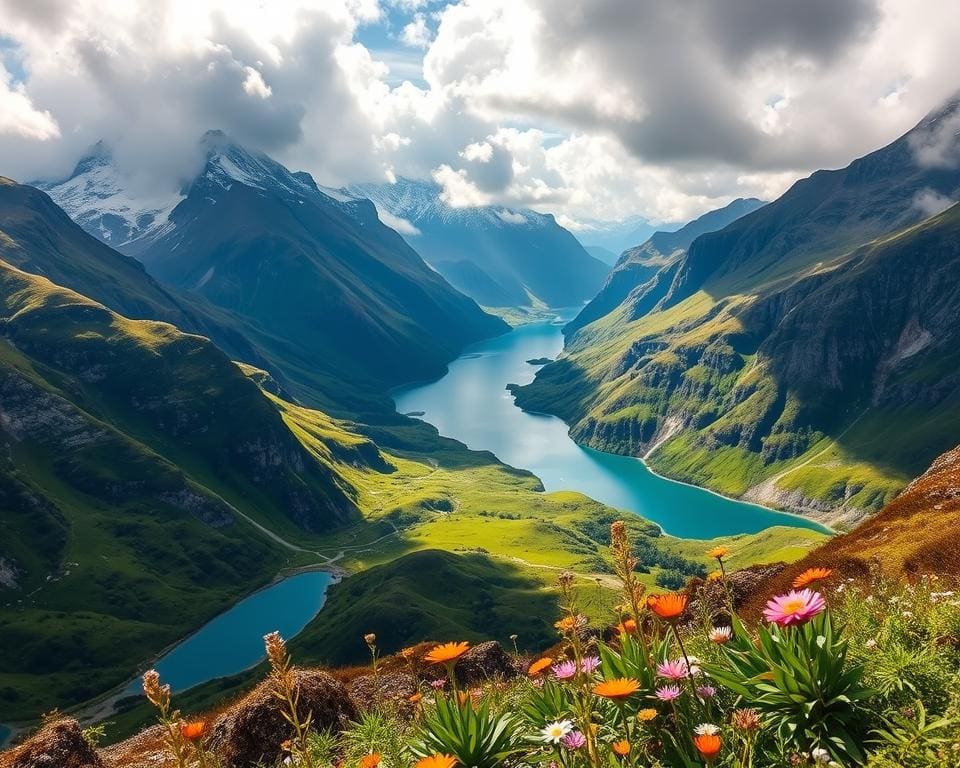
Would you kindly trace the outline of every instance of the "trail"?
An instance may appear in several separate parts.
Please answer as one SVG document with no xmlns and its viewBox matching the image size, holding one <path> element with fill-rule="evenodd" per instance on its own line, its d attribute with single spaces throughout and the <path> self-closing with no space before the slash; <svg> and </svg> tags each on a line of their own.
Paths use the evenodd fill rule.
<svg viewBox="0 0 960 768">
<path fill-rule="evenodd" d="M 814 461 L 834 448 L 839 441 L 857 424 L 864 415 L 868 412 L 869 408 L 862 411 L 841 433 L 831 440 L 829 445 L 806 460 L 784 471 L 765 481 L 764 485 L 769 483 L 771 488 L 774 487 L 779 480 L 797 470 L 809 465 Z"/>
</svg>

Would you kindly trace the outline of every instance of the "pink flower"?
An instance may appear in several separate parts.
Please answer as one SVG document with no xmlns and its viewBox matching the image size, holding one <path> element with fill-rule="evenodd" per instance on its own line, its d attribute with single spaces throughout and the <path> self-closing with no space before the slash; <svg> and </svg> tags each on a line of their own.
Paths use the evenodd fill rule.
<svg viewBox="0 0 960 768">
<path fill-rule="evenodd" d="M 583 747 L 586 741 L 584 734 L 578 731 L 572 731 L 562 738 L 561 742 L 567 749 L 574 750 Z"/>
<path fill-rule="evenodd" d="M 443 689 L 446 686 L 447 680 L 443 678 L 433 680 L 430 684 L 431 687 L 437 690 Z"/>
<path fill-rule="evenodd" d="M 775 597 L 769 601 L 763 612 L 766 620 L 776 624 L 781 627 L 786 627 L 792 624 L 800 625 L 806 622 L 826 609 L 826 602 L 820 594 L 809 589 L 804 589 L 799 591 L 793 590 L 786 594 Z"/>
<path fill-rule="evenodd" d="M 587 656 L 582 659 L 581 666 L 581 671 L 586 674 L 591 674 L 600 666 L 600 658 L 596 656 Z"/>
<path fill-rule="evenodd" d="M 716 690 L 713 686 L 707 685 L 699 686 L 696 690 L 699 697 L 705 699 L 714 697 L 716 694 Z"/>
<path fill-rule="evenodd" d="M 656 689 L 656 697 L 662 701 L 672 701 L 678 698 L 682 694 L 678 685 L 667 685 Z"/>
<path fill-rule="evenodd" d="M 570 660 L 552 666 L 552 671 L 556 678 L 562 680 L 572 679 L 577 673 L 577 666 L 575 661 Z"/>
<path fill-rule="evenodd" d="M 684 660 L 679 659 L 674 661 L 664 661 L 657 666 L 657 672 L 658 676 L 671 680 L 682 680 L 688 676 L 688 671 L 687 666 Z"/>
<path fill-rule="evenodd" d="M 729 642 L 732 638 L 732 627 L 728 626 L 715 628 L 710 630 L 709 635 L 709 640 L 714 643 L 721 645 Z"/>
</svg>

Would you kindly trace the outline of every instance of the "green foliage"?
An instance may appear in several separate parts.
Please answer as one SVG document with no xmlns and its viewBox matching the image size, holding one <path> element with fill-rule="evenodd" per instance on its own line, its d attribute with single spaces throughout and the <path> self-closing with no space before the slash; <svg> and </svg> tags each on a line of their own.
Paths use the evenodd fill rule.
<svg viewBox="0 0 960 768">
<path fill-rule="evenodd" d="M 495 715 L 490 712 L 490 703 L 485 700 L 476 706 L 469 695 L 463 704 L 459 704 L 454 697 L 438 696 L 432 710 L 427 710 L 424 715 L 419 737 L 410 750 L 420 758 L 437 753 L 454 755 L 461 765 L 473 768 L 495 768 L 503 763 L 506 759 L 522 750 L 524 746 L 517 716 L 510 714 Z"/>
<path fill-rule="evenodd" d="M 401 766 L 407 763 L 408 745 L 413 735 L 410 721 L 387 709 L 380 711 L 364 712 L 358 721 L 352 725 L 343 735 L 340 746 L 343 759 L 346 765 L 357 765 L 364 755 L 373 753 L 380 754 L 385 764 L 391 766 Z"/>
<path fill-rule="evenodd" d="M 800 627 L 760 626 L 755 644 L 741 622 L 735 622 L 735 638 L 724 647 L 725 663 L 707 665 L 708 673 L 727 688 L 742 697 L 745 705 L 763 712 L 782 740 L 795 742 L 805 751 L 815 748 L 826 748 L 838 760 L 864 762 L 864 753 L 860 747 L 865 718 L 858 705 L 875 693 L 862 684 L 863 670 L 861 664 L 846 664 L 847 642 L 842 636 L 842 628 L 835 628 L 830 612 L 826 610 Z"/>
<path fill-rule="evenodd" d="M 903 713 L 895 713 L 884 719 L 884 727 L 875 730 L 873 743 L 882 749 L 881 758 L 903 768 L 930 768 L 947 765 L 948 758 L 944 747 L 953 743 L 960 728 L 960 718 L 944 717 L 929 721 L 927 712 L 921 700 L 916 700 L 913 709 L 915 713 L 913 717 Z"/>
</svg>

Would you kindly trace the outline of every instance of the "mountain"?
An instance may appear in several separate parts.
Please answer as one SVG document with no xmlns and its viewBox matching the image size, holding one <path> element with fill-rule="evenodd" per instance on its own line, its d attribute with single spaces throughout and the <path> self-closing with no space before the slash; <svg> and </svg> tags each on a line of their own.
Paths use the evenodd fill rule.
<svg viewBox="0 0 960 768">
<path fill-rule="evenodd" d="M 621 220 L 578 219 L 579 228 L 575 231 L 575 235 L 588 251 L 591 247 L 600 248 L 618 255 L 627 249 L 645 241 L 657 231 L 657 227 L 641 216 L 634 215 Z M 606 259 L 600 259 L 608 263 Z"/>
<path fill-rule="evenodd" d="M 955 157 L 960 145 L 954 126 L 960 112 L 959 97 L 930 114 L 905 136 L 840 170 L 818 172 L 798 182 L 779 199 L 719 230 L 696 237 L 680 260 L 665 267 L 606 316 L 569 335 L 565 355 L 539 372 L 535 382 L 518 393 L 522 407 L 556 413 L 567 421 L 577 439 L 596 448 L 638 455 L 650 454 L 651 465 L 672 476 L 846 525 L 881 507 L 954 442 L 960 416 L 956 367 L 960 217 L 960 169 L 942 159 Z"/>
<path fill-rule="evenodd" d="M 591 298 L 601 284 L 609 268 L 587 253 L 573 235 L 558 224 L 552 215 L 494 206 L 452 208 L 441 201 L 441 188 L 433 183 L 400 178 L 395 184 L 361 184 L 343 191 L 357 199 L 370 198 L 387 222 L 393 222 L 425 260 L 456 287 L 485 307 L 530 307 L 541 303 L 551 307 L 575 306 Z"/>
<path fill-rule="evenodd" d="M 0 651 L 0 717 L 17 719 L 68 701 L 79 702 L 130 678 L 140 663 L 270 579 L 289 562 L 293 549 L 282 537 L 327 532 L 359 519 L 355 493 L 343 467 L 379 467 L 376 449 L 330 422 L 323 425 L 323 442 L 290 427 L 277 404 L 205 337 L 183 333 L 167 323 L 125 318 L 94 301 L 0 260 L 0 598 L 5 640 Z"/>
<path fill-rule="evenodd" d="M 625 250 L 619 258 L 600 291 L 565 329 L 565 333 L 571 333 L 604 316 L 624 302 L 632 291 L 640 289 L 645 283 L 665 267 L 678 261 L 699 235 L 721 229 L 737 219 L 761 207 L 765 203 L 754 198 L 745 199 L 739 198 L 722 208 L 707 213 L 674 231 L 658 231 L 641 245 Z"/>
<path fill-rule="evenodd" d="M 299 395 L 327 405 L 351 399 L 352 390 L 381 390 L 403 382 L 434 377 L 470 342 L 505 331 L 508 326 L 453 289 L 394 232 L 380 222 L 371 202 L 337 200 L 322 192 L 307 173 L 292 173 L 263 154 L 245 150 L 220 132 L 208 132 L 201 143 L 205 162 L 197 176 L 184 186 L 181 197 L 163 221 L 128 230 L 133 236 L 116 245 L 138 259 L 162 282 L 217 309 L 262 355 L 264 367 L 280 371 Z M 45 187 L 54 200 L 70 204 L 73 216 L 97 237 L 111 227 L 113 212 L 105 212 L 104 199 L 131 199 L 103 149 L 78 164 L 79 176 Z M 129 203 L 129 211 L 144 211 L 143 204 Z"/>
</svg>

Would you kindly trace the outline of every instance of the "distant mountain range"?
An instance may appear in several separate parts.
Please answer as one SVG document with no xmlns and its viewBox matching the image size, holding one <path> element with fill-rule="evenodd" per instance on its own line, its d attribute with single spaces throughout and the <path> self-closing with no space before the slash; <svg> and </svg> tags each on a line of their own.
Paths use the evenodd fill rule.
<svg viewBox="0 0 960 768">
<path fill-rule="evenodd" d="M 840 170 L 818 172 L 796 184 L 778 200 L 741 217 L 721 230 L 697 236 L 681 255 L 597 318 L 569 335 L 565 356 L 541 370 L 533 384 L 519 391 L 522 407 L 561 414 L 578 440 L 597 448 L 649 457 L 655 467 L 669 475 L 847 525 L 890 500 L 938 454 L 955 444 L 960 421 L 960 327 L 954 319 L 960 314 L 960 173 L 958 168 L 960 100 L 955 97 L 900 139 Z"/>
<path fill-rule="evenodd" d="M 657 227 L 641 216 L 636 215 L 620 220 L 610 221 L 586 218 L 578 220 L 579 228 L 574 231 L 575 235 L 588 251 L 592 248 L 600 248 L 618 257 L 624 251 L 645 241 L 659 229 L 670 230 L 681 225 L 673 227 L 668 224 Z"/>
<path fill-rule="evenodd" d="M 762 201 L 753 198 L 747 199 L 740 198 L 722 208 L 707 213 L 674 231 L 658 231 L 642 244 L 625 250 L 618 259 L 601 290 L 566 328 L 565 333 L 571 333 L 610 312 L 622 303 L 632 291 L 637 290 L 662 269 L 673 263 L 678 263 L 686 250 L 699 235 L 721 229 L 737 219 L 764 205 Z"/>
<path fill-rule="evenodd" d="M 351 198 L 372 200 L 387 222 L 393 224 L 425 260 L 454 286 L 486 307 L 576 306 L 591 298 L 604 280 L 609 267 L 587 253 L 575 237 L 557 223 L 553 216 L 528 210 L 489 206 L 453 208 L 442 201 L 440 187 L 433 183 L 400 178 L 393 184 L 362 184 L 341 191 Z"/>
<path fill-rule="evenodd" d="M 308 173 L 292 173 L 265 155 L 245 149 L 215 130 L 202 137 L 203 167 L 182 190 L 163 202 L 138 200 L 127 188 L 103 145 L 81 161 L 67 180 L 41 185 L 87 232 L 139 259 L 156 279 L 197 300 L 256 348 L 255 362 L 271 369 L 300 395 L 329 408 L 357 399 L 361 392 L 434 376 L 469 342 L 506 331 L 507 326 L 455 290 L 391 229 L 380 222 L 370 201 L 337 199 L 320 190 Z"/>
</svg>

